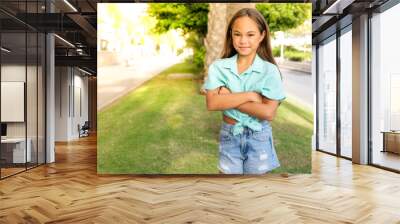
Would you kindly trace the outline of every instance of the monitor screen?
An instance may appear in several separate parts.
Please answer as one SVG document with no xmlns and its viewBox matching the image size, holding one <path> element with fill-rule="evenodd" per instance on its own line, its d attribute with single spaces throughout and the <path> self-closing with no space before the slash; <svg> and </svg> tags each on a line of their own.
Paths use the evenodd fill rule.
<svg viewBox="0 0 400 224">
<path fill-rule="evenodd" d="M 1 136 L 7 136 L 7 124 L 3 123 L 1 123 Z"/>
</svg>

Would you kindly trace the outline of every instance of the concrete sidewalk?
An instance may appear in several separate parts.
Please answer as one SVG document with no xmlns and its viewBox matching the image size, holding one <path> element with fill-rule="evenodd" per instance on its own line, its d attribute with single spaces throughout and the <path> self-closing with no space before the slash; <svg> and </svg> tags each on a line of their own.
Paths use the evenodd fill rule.
<svg viewBox="0 0 400 224">
<path fill-rule="evenodd" d="M 313 83 L 311 78 L 312 78 L 310 73 L 301 72 L 294 70 L 282 68 L 281 69 L 283 81 L 284 89 L 288 98 L 289 98 L 295 102 L 299 105 L 303 106 L 309 110 L 312 110 L 313 106 L 313 90 L 311 87 Z"/>
<path fill-rule="evenodd" d="M 306 62 L 308 61 L 302 62 L 298 62 L 285 60 L 280 62 L 281 61 L 277 60 L 278 66 L 285 69 L 294 71 L 303 72 L 311 75 L 311 62 Z"/>
<path fill-rule="evenodd" d="M 98 90 L 97 105 L 98 112 L 102 109 L 138 87 L 165 69 L 181 61 L 181 59 L 177 57 L 165 57 L 157 56 L 159 57 L 145 58 L 137 61 L 131 66 L 118 65 L 99 67 L 98 70 L 98 75 L 97 79 L 98 83 L 97 92 Z"/>
</svg>

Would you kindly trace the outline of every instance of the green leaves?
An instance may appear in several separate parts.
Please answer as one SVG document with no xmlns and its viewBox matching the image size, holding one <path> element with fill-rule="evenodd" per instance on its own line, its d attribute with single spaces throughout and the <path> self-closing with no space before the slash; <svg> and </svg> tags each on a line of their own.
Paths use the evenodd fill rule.
<svg viewBox="0 0 400 224">
<path fill-rule="evenodd" d="M 208 3 L 160 3 L 156 4 L 150 4 L 148 10 L 149 15 L 153 16 L 157 19 L 157 23 L 155 27 L 154 32 L 158 33 L 162 33 L 166 32 L 171 29 L 181 29 L 185 34 L 190 32 L 194 32 L 204 37 L 207 32 L 207 23 L 208 7 Z"/>
<path fill-rule="evenodd" d="M 269 4 L 261 3 L 256 5 L 256 7 L 264 17 L 270 28 L 270 32 L 281 31 L 285 31 L 298 26 L 302 24 L 307 19 L 311 19 L 311 9 L 312 5 L 308 3 L 279 3 Z"/>
<path fill-rule="evenodd" d="M 192 60 L 195 65 L 200 68 L 203 67 L 205 53 L 205 49 L 203 44 L 203 40 L 207 32 L 208 13 L 209 9 L 208 3 L 159 3 L 155 4 L 150 4 L 148 10 L 149 15 L 155 17 L 157 21 L 156 25 L 152 31 L 157 34 L 165 33 L 172 29 L 178 29 L 183 31 L 183 33 L 186 37 L 186 47 L 192 48 L 194 53 Z"/>
</svg>

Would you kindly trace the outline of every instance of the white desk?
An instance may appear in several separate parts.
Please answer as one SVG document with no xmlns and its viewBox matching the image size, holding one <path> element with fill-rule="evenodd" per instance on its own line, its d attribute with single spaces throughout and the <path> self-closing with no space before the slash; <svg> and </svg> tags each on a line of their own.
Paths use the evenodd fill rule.
<svg viewBox="0 0 400 224">
<path fill-rule="evenodd" d="M 26 153 L 25 155 L 25 138 L 8 138 L 4 139 L 1 139 L 1 144 L 3 144 L 14 145 L 13 152 L 13 163 L 25 163 L 25 157 L 27 160 L 26 162 L 31 162 L 31 145 L 32 143 L 30 138 L 27 138 L 27 143 L 28 141 Z"/>
</svg>

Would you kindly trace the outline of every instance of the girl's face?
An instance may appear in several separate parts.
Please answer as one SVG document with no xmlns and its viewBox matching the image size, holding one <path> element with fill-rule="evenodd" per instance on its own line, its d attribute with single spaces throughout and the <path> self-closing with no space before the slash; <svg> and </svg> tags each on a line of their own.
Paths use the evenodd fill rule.
<svg viewBox="0 0 400 224">
<path fill-rule="evenodd" d="M 261 34 L 258 28 L 257 23 L 247 16 L 243 16 L 236 19 L 232 26 L 232 38 L 233 46 L 240 56 L 248 56 L 256 53 L 259 45 L 263 39 L 265 35 L 265 31 Z"/>
</svg>

